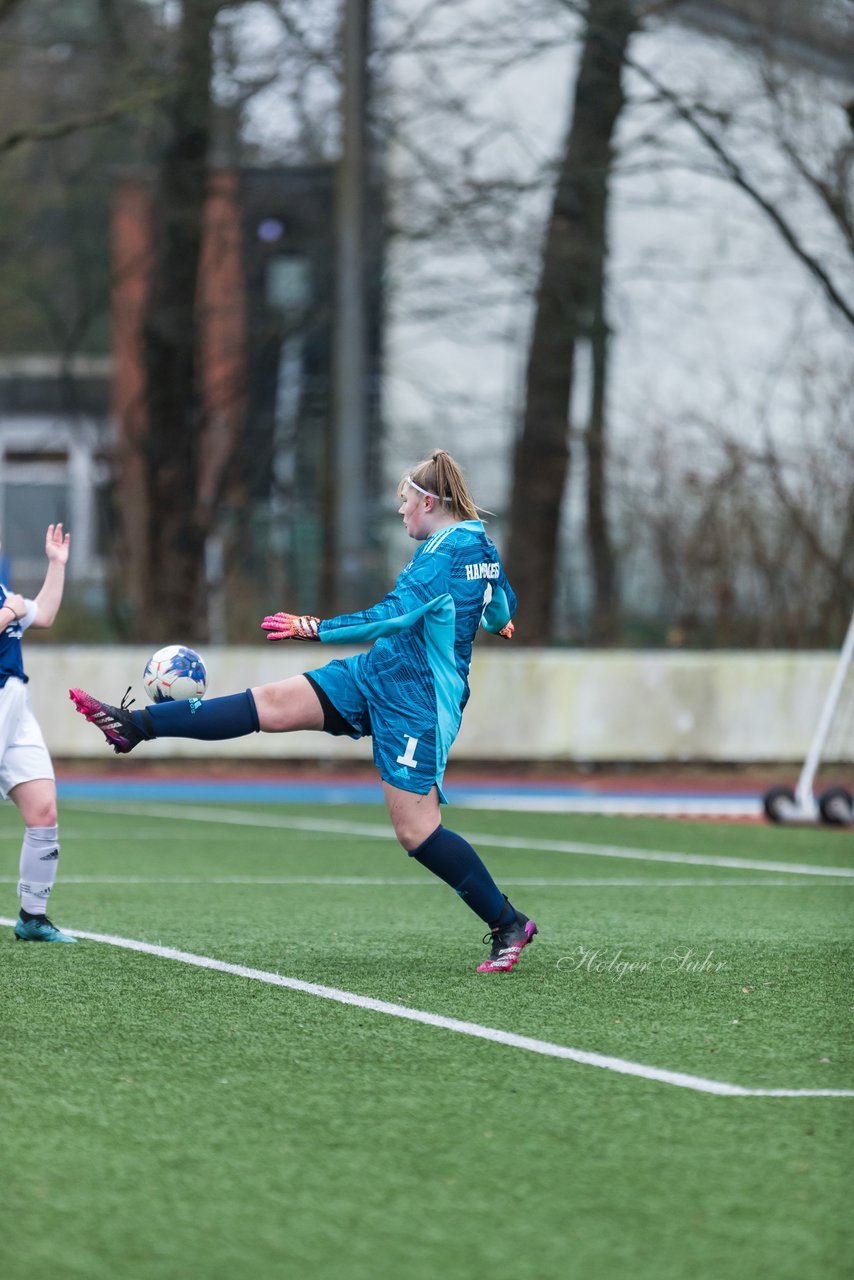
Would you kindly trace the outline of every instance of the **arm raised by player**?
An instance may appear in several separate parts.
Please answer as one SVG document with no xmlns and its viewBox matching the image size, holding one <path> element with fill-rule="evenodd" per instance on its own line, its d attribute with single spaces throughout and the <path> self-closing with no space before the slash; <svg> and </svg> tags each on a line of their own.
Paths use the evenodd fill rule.
<svg viewBox="0 0 854 1280">
<path fill-rule="evenodd" d="M 61 604 L 64 589 L 65 571 L 69 556 L 70 533 L 63 533 L 62 523 L 48 526 L 45 542 L 45 551 L 48 561 L 48 567 L 43 584 L 35 599 L 37 610 L 32 626 L 42 628 L 50 628 L 55 620 Z"/>
<path fill-rule="evenodd" d="M 310 615 L 297 615 L 281 612 L 266 617 L 261 625 L 269 640 L 297 639 L 341 643 L 369 643 L 383 634 L 391 634 L 412 625 L 428 608 L 436 593 L 434 585 L 439 569 L 438 563 L 420 558 L 410 563 L 405 580 L 399 579 L 394 589 L 376 604 L 363 611 L 322 620 Z"/>
<path fill-rule="evenodd" d="M 282 612 L 264 617 L 261 626 L 267 633 L 267 639 L 271 641 L 278 641 L 292 639 L 307 641 L 319 641 L 318 631 L 320 620 L 312 615 L 295 615 Z"/>
</svg>

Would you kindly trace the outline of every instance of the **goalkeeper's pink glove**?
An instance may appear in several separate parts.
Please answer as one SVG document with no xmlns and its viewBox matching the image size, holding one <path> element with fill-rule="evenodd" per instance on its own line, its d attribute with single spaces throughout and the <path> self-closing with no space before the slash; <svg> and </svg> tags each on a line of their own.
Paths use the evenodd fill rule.
<svg viewBox="0 0 854 1280">
<path fill-rule="evenodd" d="M 272 615 L 265 617 L 261 625 L 263 630 L 267 631 L 267 640 L 274 641 L 292 639 L 308 641 L 319 641 L 318 630 L 320 619 L 311 615 L 293 615 L 288 613 L 280 612 Z"/>
<path fill-rule="evenodd" d="M 515 629 L 513 621 L 510 621 L 497 632 L 498 635 L 509 640 L 512 638 Z"/>
</svg>

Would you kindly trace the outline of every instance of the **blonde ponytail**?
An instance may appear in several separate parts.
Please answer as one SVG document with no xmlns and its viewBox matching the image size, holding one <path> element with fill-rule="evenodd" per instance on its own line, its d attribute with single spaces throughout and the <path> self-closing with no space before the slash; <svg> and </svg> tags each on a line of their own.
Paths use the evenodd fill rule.
<svg viewBox="0 0 854 1280">
<path fill-rule="evenodd" d="M 462 471 L 451 455 L 444 450 L 438 448 L 427 458 L 417 464 L 400 483 L 401 494 L 409 479 L 421 489 L 441 500 L 455 520 L 473 520 L 479 518 L 479 510 L 474 501 Z"/>
</svg>

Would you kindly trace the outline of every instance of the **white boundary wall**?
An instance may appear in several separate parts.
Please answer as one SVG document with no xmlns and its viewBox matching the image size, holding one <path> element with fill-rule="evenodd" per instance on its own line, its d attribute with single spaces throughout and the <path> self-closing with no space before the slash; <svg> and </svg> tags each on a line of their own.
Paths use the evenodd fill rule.
<svg viewBox="0 0 854 1280">
<path fill-rule="evenodd" d="M 711 652 L 512 650 L 510 646 L 477 652 L 471 671 L 472 696 L 454 752 L 454 760 L 589 762 L 627 761 L 800 762 L 804 758 L 837 663 L 836 653 L 733 653 Z M 142 705 L 141 674 L 150 651 L 137 647 L 66 647 L 25 641 L 25 659 L 33 705 L 53 754 L 59 758 L 104 758 L 104 739 L 75 712 L 66 692 L 74 684 L 117 703 L 127 686 Z M 145 758 L 204 758 L 346 760 L 370 759 L 370 742 L 299 733 L 286 735 L 256 735 L 223 743 L 169 740 L 155 742 L 145 749 Z M 209 697 L 227 693 L 308 670 L 353 651 L 331 646 L 319 651 L 297 644 L 279 647 L 211 648 L 204 650 L 210 677 Z M 843 734 L 835 726 L 830 735 L 828 759 L 854 762 L 854 716 L 842 701 Z"/>
</svg>

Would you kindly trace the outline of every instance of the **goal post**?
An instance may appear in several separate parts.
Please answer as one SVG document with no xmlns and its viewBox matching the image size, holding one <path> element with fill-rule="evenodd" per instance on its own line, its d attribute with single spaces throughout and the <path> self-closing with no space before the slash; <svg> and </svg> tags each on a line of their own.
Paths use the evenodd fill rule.
<svg viewBox="0 0 854 1280">
<path fill-rule="evenodd" d="M 854 614 L 852 614 L 833 677 L 825 699 L 819 719 L 794 791 L 784 786 L 777 786 L 768 791 L 764 798 L 764 811 L 772 822 L 812 823 L 822 821 L 838 825 L 851 825 L 854 821 L 854 798 L 845 788 L 838 786 L 831 787 L 817 798 L 814 792 L 815 779 L 832 726 L 837 715 L 854 652 Z"/>
</svg>

